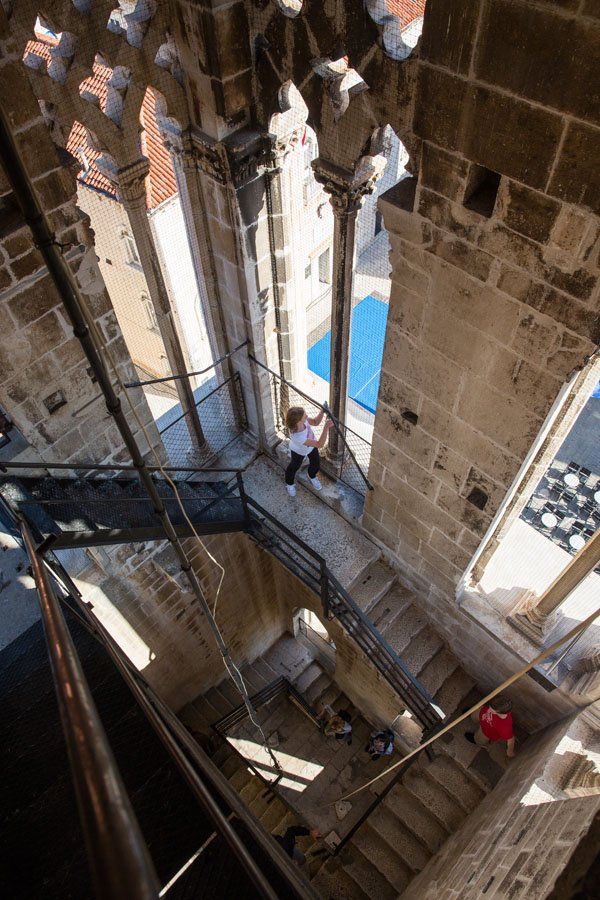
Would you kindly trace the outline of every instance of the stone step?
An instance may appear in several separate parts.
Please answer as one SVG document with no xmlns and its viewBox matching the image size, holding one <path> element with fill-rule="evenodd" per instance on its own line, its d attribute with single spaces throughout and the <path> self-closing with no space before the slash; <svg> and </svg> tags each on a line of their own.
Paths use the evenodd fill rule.
<svg viewBox="0 0 600 900">
<path fill-rule="evenodd" d="M 231 710 L 235 709 L 244 703 L 244 701 L 237 687 L 234 683 L 231 678 L 227 677 L 217 685 L 217 689 L 229 704 Z M 251 694 L 251 688 L 249 684 L 245 687 Z"/>
<path fill-rule="evenodd" d="M 369 613 L 369 618 L 381 633 L 386 628 L 411 605 L 414 599 L 414 595 L 406 588 L 396 583 L 371 609 Z"/>
<path fill-rule="evenodd" d="M 393 888 L 397 893 L 401 893 L 410 881 L 412 874 L 410 870 L 399 855 L 371 826 L 368 820 L 355 834 L 352 839 L 352 845 L 357 848 L 361 853 L 379 872 Z"/>
<path fill-rule="evenodd" d="M 396 894 L 387 894 L 377 893 L 376 887 L 373 893 L 369 893 L 364 889 L 359 880 L 355 880 L 336 859 L 329 859 L 320 866 L 316 874 L 311 879 L 312 885 L 324 900 L 366 900 L 370 898 L 374 900 L 387 900 L 388 895 L 392 899 Z"/>
<path fill-rule="evenodd" d="M 200 706 L 196 706 L 195 701 L 186 706 L 180 717 L 182 721 L 189 730 L 204 735 L 209 735 L 212 733 L 210 725 L 212 724 L 207 720 L 205 713 L 201 710 Z"/>
<path fill-rule="evenodd" d="M 330 706 L 334 708 L 339 705 L 342 709 L 339 699 L 341 695 L 340 689 L 333 681 L 326 690 L 321 695 L 318 699 L 318 705 L 322 707 L 325 706 Z"/>
<path fill-rule="evenodd" d="M 420 801 L 449 833 L 454 832 L 460 826 L 466 815 L 462 808 L 450 794 L 445 791 L 435 779 L 427 777 L 427 768 L 421 764 L 414 764 L 406 773 L 403 779 L 403 786 Z"/>
<path fill-rule="evenodd" d="M 293 681 L 299 676 L 311 661 L 311 655 L 308 649 L 298 642 L 290 635 L 286 635 L 277 641 L 262 655 L 262 659 L 276 672 L 276 677 L 283 675 Z"/>
<path fill-rule="evenodd" d="M 443 643 L 439 636 L 429 627 L 425 627 L 414 636 L 406 648 L 402 651 L 402 660 L 413 674 L 418 677 L 419 673 L 439 650 L 443 647 Z"/>
<path fill-rule="evenodd" d="M 434 697 L 435 703 L 440 706 L 446 716 L 450 715 L 464 706 L 464 699 L 473 688 L 474 681 L 461 667 L 457 667 L 444 682 Z"/>
<path fill-rule="evenodd" d="M 240 760 L 239 765 L 231 774 L 227 776 L 232 786 L 240 793 L 251 781 L 253 784 L 259 780 Z M 225 773 L 225 767 L 221 769 Z"/>
<path fill-rule="evenodd" d="M 390 625 L 385 628 L 382 633 L 386 640 L 396 652 L 402 658 L 404 649 L 408 646 L 418 633 L 427 626 L 427 617 L 413 605 L 409 605 L 406 609 L 392 621 Z"/>
<path fill-rule="evenodd" d="M 369 817 L 367 825 L 375 831 L 391 848 L 397 854 L 412 873 L 417 873 L 425 866 L 431 857 L 431 854 L 415 836 L 411 830 L 406 827 L 402 821 L 395 816 L 389 808 L 382 803 L 377 810 Z"/>
<path fill-rule="evenodd" d="M 219 710 L 214 706 L 206 696 L 198 696 L 186 709 L 191 707 L 211 725 L 220 719 L 222 715 Z"/>
<path fill-rule="evenodd" d="M 432 697 L 438 692 L 445 680 L 449 678 L 459 664 L 456 658 L 444 645 L 438 651 L 427 663 L 419 673 L 419 680 Z"/>
<path fill-rule="evenodd" d="M 234 709 L 234 705 L 224 696 L 219 687 L 214 687 L 205 693 L 205 698 L 216 711 L 217 715 L 216 721 L 220 719 L 229 713 Z"/>
<path fill-rule="evenodd" d="M 343 851 L 344 857 L 342 861 L 343 870 L 353 881 L 356 889 L 361 890 L 372 900 L 395 900 L 399 891 L 393 886 L 370 859 L 364 856 L 353 840 L 347 848 Z M 356 896 L 350 893 L 350 897 Z"/>
<path fill-rule="evenodd" d="M 380 601 L 388 592 L 397 578 L 394 572 L 385 564 L 378 560 L 369 564 L 351 584 L 348 590 L 355 603 L 366 613 Z"/>
<path fill-rule="evenodd" d="M 242 674 L 247 686 L 250 696 L 256 693 L 266 686 L 267 682 L 263 675 L 262 676 L 253 665 L 249 665 L 242 670 Z"/>
<path fill-rule="evenodd" d="M 316 680 L 312 682 L 308 689 L 304 693 L 305 699 L 313 706 L 318 706 L 322 705 L 320 701 L 321 696 L 331 684 L 331 678 L 326 672 L 322 672 Z"/>
<path fill-rule="evenodd" d="M 323 673 L 323 669 L 316 661 L 312 661 L 301 673 L 294 681 L 294 685 L 299 692 L 304 695 L 309 688 Z"/>
<path fill-rule="evenodd" d="M 389 792 L 382 804 L 389 807 L 396 818 L 412 831 L 415 836 L 428 851 L 432 854 L 436 853 L 450 835 L 436 817 L 432 815 L 428 808 L 422 804 L 418 798 L 407 790 L 403 784 L 399 784 Z"/>
<path fill-rule="evenodd" d="M 263 678 L 265 685 L 271 683 L 277 679 L 279 675 L 269 664 L 264 658 L 258 658 L 253 664 L 253 670 Z"/>
<path fill-rule="evenodd" d="M 221 771 L 230 781 L 240 768 L 247 772 L 247 768 L 239 757 L 233 751 L 222 763 L 218 764 Z"/>
<path fill-rule="evenodd" d="M 267 806 L 267 808 L 259 818 L 261 823 L 270 834 L 278 827 L 278 825 L 286 819 L 288 812 L 287 808 L 276 796 Z"/>
<path fill-rule="evenodd" d="M 253 811 L 260 808 L 262 813 L 266 807 L 261 796 L 267 789 L 263 782 L 257 776 L 250 772 L 249 777 L 242 787 L 238 788 L 238 792 L 244 801 Z"/>
<path fill-rule="evenodd" d="M 477 807 L 485 795 L 485 791 L 469 777 L 465 769 L 447 754 L 441 753 L 427 766 L 427 776 L 433 778 L 440 784 L 445 791 L 451 795 L 467 814 Z"/>
</svg>

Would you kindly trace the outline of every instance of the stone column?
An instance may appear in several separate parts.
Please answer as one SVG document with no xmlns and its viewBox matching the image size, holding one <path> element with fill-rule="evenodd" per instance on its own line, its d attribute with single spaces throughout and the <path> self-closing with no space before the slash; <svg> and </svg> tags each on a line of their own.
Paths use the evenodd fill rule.
<svg viewBox="0 0 600 900">
<path fill-rule="evenodd" d="M 345 422 L 346 416 L 350 335 L 352 308 L 356 221 L 364 196 L 373 192 L 376 178 L 370 177 L 367 181 L 359 180 L 349 172 L 319 158 L 313 164 L 316 179 L 329 196 L 334 216 L 331 334 L 330 379 L 329 404 L 333 414 L 340 422 Z M 343 449 L 337 430 L 333 428 L 329 432 L 328 454 L 333 461 L 340 461 Z"/>
<path fill-rule="evenodd" d="M 199 175 L 198 152 L 195 142 L 194 128 L 190 126 L 183 132 L 179 145 L 165 140 L 165 144 L 172 157 L 191 255 L 195 273 L 198 293 L 206 322 L 212 357 L 215 361 L 225 355 L 230 348 L 228 342 L 223 319 L 218 280 L 216 274 L 206 213 L 206 204 Z M 233 373 L 233 367 L 227 362 L 215 368 L 217 376 L 225 378 Z"/>
<path fill-rule="evenodd" d="M 118 169 L 115 176 L 120 199 L 127 213 L 151 299 L 154 307 L 167 358 L 173 375 L 186 373 L 187 367 L 171 307 L 147 213 L 145 180 L 149 169 L 149 161 L 143 156 L 134 163 Z M 189 380 L 185 378 L 174 381 L 193 447 L 199 450 L 205 445 L 205 438 L 202 430 Z"/>
<path fill-rule="evenodd" d="M 600 564 L 600 530 L 598 530 L 543 593 L 539 599 L 532 601 L 528 599 L 514 615 L 510 617 L 511 623 L 536 644 L 542 644 L 548 626 L 553 615 L 560 605 L 583 580 L 590 573 Z"/>
</svg>

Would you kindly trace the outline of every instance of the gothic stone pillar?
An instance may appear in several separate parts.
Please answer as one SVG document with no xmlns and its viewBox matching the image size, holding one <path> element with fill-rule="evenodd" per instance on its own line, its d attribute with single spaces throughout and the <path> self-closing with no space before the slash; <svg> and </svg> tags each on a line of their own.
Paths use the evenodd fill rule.
<svg viewBox="0 0 600 900">
<path fill-rule="evenodd" d="M 192 134 L 201 192 L 205 202 L 206 224 L 219 294 L 220 312 L 228 345 L 233 348 L 248 338 L 251 352 L 258 360 L 273 369 L 278 369 L 277 326 L 273 298 L 273 278 L 270 228 L 266 181 L 272 158 L 271 143 L 267 138 L 255 132 L 242 130 L 221 141 L 216 141 L 197 129 L 193 129 Z M 273 448 L 277 438 L 271 395 L 270 375 L 252 363 L 241 351 L 235 359 L 236 370 L 240 372 L 250 430 L 256 433 L 265 449 Z"/>
<path fill-rule="evenodd" d="M 172 157 L 195 275 L 198 293 L 206 322 L 212 357 L 215 360 L 224 356 L 230 349 L 223 320 L 218 278 L 217 280 L 206 212 L 206 205 L 199 176 L 197 154 L 194 143 L 193 129 L 189 127 L 182 135 L 180 145 L 165 142 Z M 232 374 L 232 366 L 227 362 L 216 368 L 217 375 L 225 378 Z"/>
<path fill-rule="evenodd" d="M 520 608 L 509 620 L 534 643 L 542 645 L 546 630 L 551 622 L 553 615 L 561 604 L 586 576 L 600 564 L 600 530 L 598 530 L 543 593 L 540 598 L 533 601 L 526 599 L 524 604 L 520 603 Z"/>
<path fill-rule="evenodd" d="M 187 367 L 183 351 L 177 331 L 169 298 L 147 214 L 145 180 L 148 173 L 149 161 L 144 157 L 116 171 L 116 181 L 121 201 L 127 213 L 151 299 L 155 310 L 168 361 L 173 375 L 185 374 Z M 188 378 L 174 381 L 194 449 L 201 449 L 206 443 L 199 419 L 192 390 Z"/>
<path fill-rule="evenodd" d="M 356 180 L 352 173 L 319 158 L 313 164 L 316 179 L 328 193 L 334 216 L 331 337 L 329 405 L 334 416 L 342 423 L 346 420 L 350 335 L 352 308 L 356 221 L 364 196 L 372 192 L 375 184 L 375 178 L 364 181 Z M 343 451 L 337 430 L 333 428 L 329 432 L 328 454 L 332 460 L 339 461 Z"/>
</svg>

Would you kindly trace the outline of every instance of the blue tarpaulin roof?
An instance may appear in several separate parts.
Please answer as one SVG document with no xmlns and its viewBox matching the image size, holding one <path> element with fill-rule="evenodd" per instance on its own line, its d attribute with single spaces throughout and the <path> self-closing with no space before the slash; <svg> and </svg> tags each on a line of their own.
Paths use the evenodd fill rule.
<svg viewBox="0 0 600 900">
<path fill-rule="evenodd" d="M 375 414 L 378 392 L 387 318 L 389 305 L 369 295 L 357 304 L 352 313 L 349 370 L 349 396 L 361 406 Z M 308 350 L 307 361 L 309 370 L 329 382 L 330 372 L 330 359 L 331 333 L 329 330 L 321 339 Z"/>
</svg>

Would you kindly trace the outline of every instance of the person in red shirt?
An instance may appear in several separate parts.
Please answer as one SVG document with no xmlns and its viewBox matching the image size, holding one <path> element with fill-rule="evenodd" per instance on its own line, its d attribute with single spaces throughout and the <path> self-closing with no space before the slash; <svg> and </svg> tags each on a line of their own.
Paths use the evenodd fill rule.
<svg viewBox="0 0 600 900">
<path fill-rule="evenodd" d="M 492 702 L 481 707 L 478 712 L 472 713 L 471 718 L 480 725 L 476 732 L 466 732 L 465 736 L 467 740 L 479 746 L 486 746 L 500 740 L 507 741 L 507 755 L 510 759 L 515 756 L 515 742 L 512 718 L 512 701 L 499 693 Z"/>
</svg>

